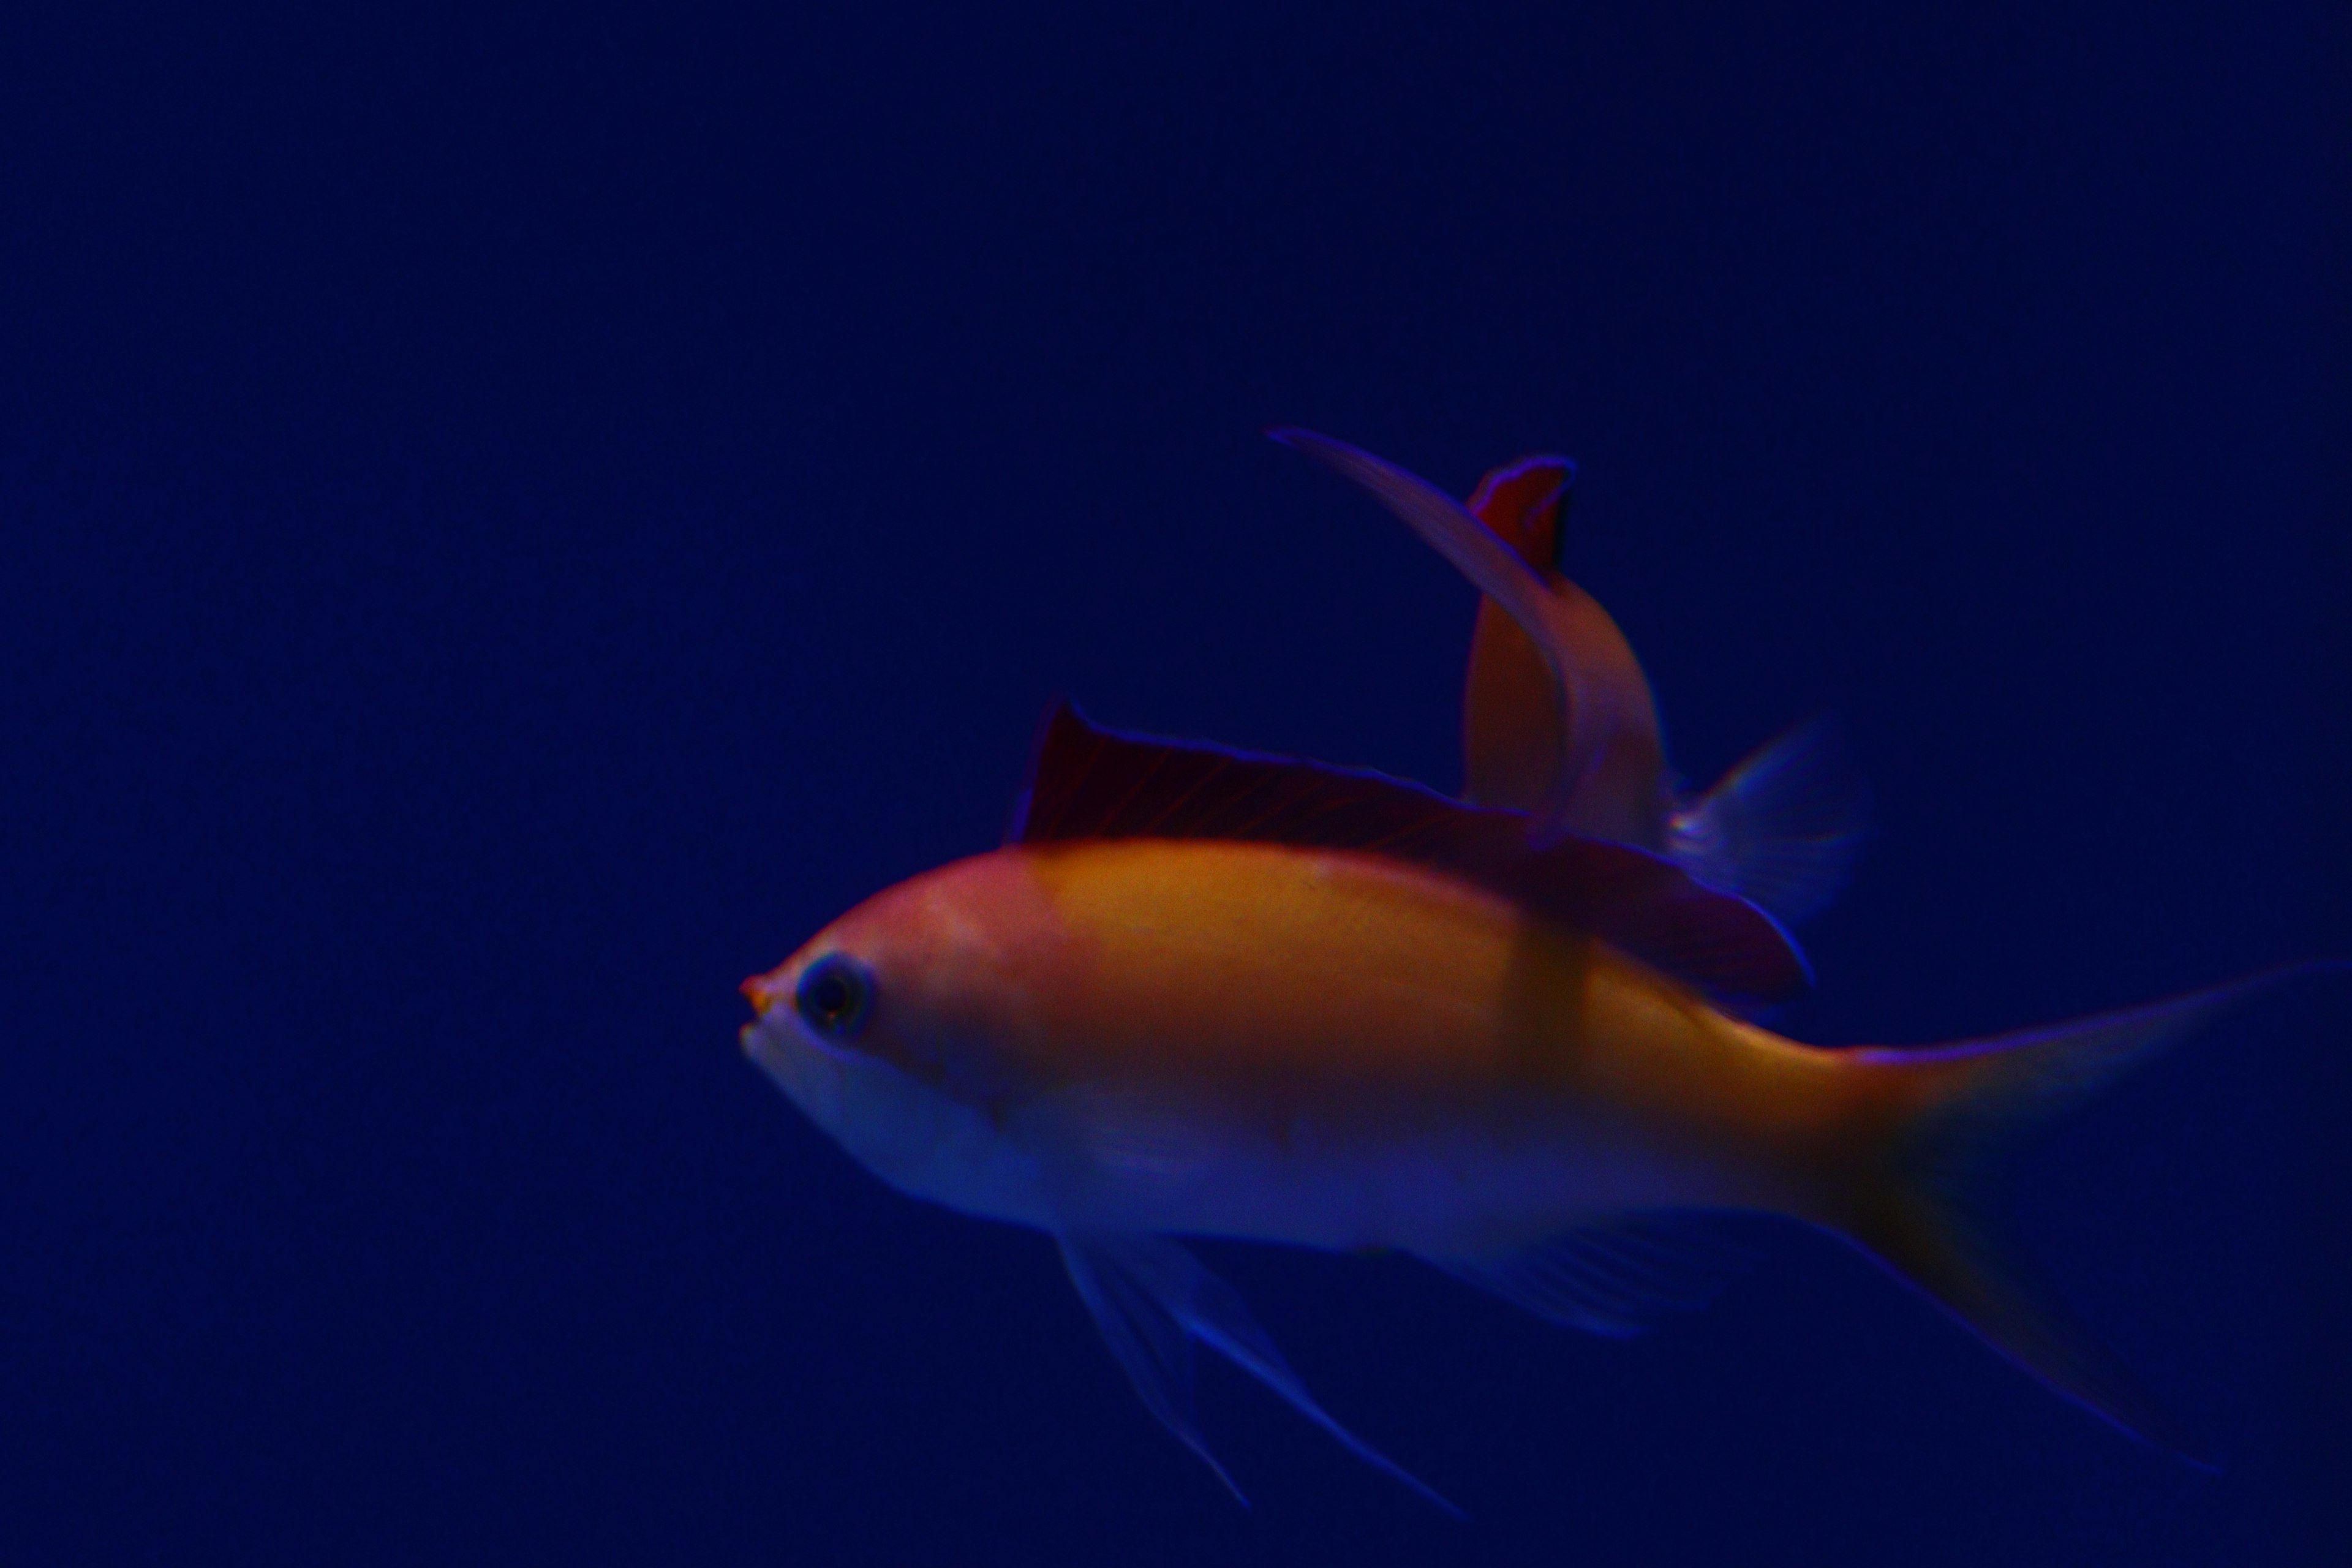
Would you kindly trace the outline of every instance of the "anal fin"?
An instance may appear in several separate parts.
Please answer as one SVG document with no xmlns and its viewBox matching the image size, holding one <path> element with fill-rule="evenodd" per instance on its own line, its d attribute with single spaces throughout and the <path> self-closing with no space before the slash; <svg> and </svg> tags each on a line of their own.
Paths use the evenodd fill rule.
<svg viewBox="0 0 2352 1568">
<path fill-rule="evenodd" d="M 1754 1252 L 1731 1232 L 1727 1217 L 1697 1211 L 1671 1211 L 1618 1218 L 1563 1234 L 1530 1247 L 1478 1257 L 1431 1257 L 1428 1260 L 1465 1281 L 1550 1321 L 1610 1337 L 1629 1337 L 1642 1331 L 1664 1310 L 1695 1310 L 1706 1305 L 1731 1278 L 1752 1263 Z"/>
</svg>

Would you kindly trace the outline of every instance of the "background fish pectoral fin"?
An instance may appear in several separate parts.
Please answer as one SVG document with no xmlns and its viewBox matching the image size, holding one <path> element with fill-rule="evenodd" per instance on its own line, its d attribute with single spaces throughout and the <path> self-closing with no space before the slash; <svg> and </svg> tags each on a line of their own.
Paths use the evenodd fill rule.
<svg viewBox="0 0 2352 1568">
<path fill-rule="evenodd" d="M 1194 1422 L 1192 1341 L 1207 1344 L 1253 1375 L 1356 1455 L 1453 1514 L 1461 1510 L 1337 1422 L 1315 1400 L 1234 1290 L 1177 1242 L 1149 1236 L 1063 1234 L 1059 1239 L 1066 1268 L 1108 1342 L 1152 1413 L 1209 1466 L 1241 1501 L 1246 1500 L 1208 1448 Z"/>
<path fill-rule="evenodd" d="M 1673 858 L 1695 876 L 1755 902 L 1784 924 L 1794 924 L 1817 912 L 1833 899 L 1869 835 L 1872 795 L 1836 722 L 1824 715 L 1795 728 L 1759 748 L 1703 795 L 1673 813 L 1667 846 Z"/>
<path fill-rule="evenodd" d="M 1729 1217 L 1713 1213 L 1672 1211 L 1619 1218 L 1569 1232 L 1529 1247 L 1473 1257 L 1430 1257 L 1426 1259 L 1465 1281 L 1550 1321 L 1613 1338 L 1636 1335 L 1664 1312 L 1702 1309 L 1735 1276 L 1754 1262 L 1755 1250 L 1733 1231 Z"/>
</svg>

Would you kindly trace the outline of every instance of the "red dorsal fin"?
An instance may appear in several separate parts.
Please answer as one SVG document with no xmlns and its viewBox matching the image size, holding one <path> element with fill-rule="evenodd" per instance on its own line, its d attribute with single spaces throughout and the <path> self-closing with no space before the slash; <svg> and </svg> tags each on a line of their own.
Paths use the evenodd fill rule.
<svg viewBox="0 0 2352 1568">
<path fill-rule="evenodd" d="M 1211 744 L 1126 735 L 1097 728 L 1065 701 L 1049 711 L 1011 837 L 1020 844 L 1139 837 L 1265 842 L 1381 854 L 1452 875 L 1507 896 L 1542 916 L 1595 935 L 1661 970 L 1726 998 L 1752 1003 L 1780 997 L 1811 983 L 1800 951 L 1771 918 L 1748 902 L 1700 883 L 1666 858 L 1630 846 L 1573 836 L 1534 846 L 1525 814 L 1465 805 L 1417 784 L 1372 772 L 1245 752 Z"/>
<path fill-rule="evenodd" d="M 1532 456 L 1486 473 L 1466 504 L 1469 510 L 1514 547 L 1525 561 L 1540 571 L 1554 570 L 1559 564 L 1561 543 L 1561 524 L 1576 469 L 1573 462 L 1559 457 Z"/>
</svg>

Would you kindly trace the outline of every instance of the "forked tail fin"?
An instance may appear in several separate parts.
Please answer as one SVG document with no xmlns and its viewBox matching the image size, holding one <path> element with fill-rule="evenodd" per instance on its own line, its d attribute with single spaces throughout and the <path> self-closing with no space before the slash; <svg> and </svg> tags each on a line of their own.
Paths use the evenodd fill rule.
<svg viewBox="0 0 2352 1568">
<path fill-rule="evenodd" d="M 1860 1069 L 1885 1075 L 1880 1104 L 1895 1115 L 1872 1153 L 1856 1163 L 1836 1204 L 1837 1224 L 1856 1242 L 2000 1352 L 2065 1395 L 2127 1432 L 2201 1465 L 2210 1460 L 2125 1366 L 2073 1320 L 2023 1255 L 2006 1241 L 1994 1203 L 2004 1154 L 2020 1135 L 2231 1009 L 2294 979 L 2352 969 L 2352 964 L 2319 963 L 2295 965 L 2136 1009 L 1997 1037 L 1923 1049 L 1868 1048 L 1845 1053 Z"/>
</svg>

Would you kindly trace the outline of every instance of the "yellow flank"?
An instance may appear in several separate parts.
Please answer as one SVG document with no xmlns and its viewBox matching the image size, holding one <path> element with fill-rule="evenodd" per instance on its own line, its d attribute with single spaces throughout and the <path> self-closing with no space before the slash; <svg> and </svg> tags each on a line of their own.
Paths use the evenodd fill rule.
<svg viewBox="0 0 2352 1568">
<path fill-rule="evenodd" d="M 1028 1068 L 1051 1079 L 1113 1072 L 1280 1089 L 1288 1100 L 1391 1087 L 1488 1107 L 1563 1101 L 1709 1141 L 1724 1153 L 1808 1153 L 1849 1120 L 1861 1082 L 1834 1055 L 1795 1044 L 1719 1012 L 1696 993 L 1592 937 L 1530 917 L 1518 905 L 1453 879 L 1374 856 L 1231 842 L 1121 841 L 1013 850 L 1050 909 L 1063 952 L 1034 1007 Z"/>
</svg>

